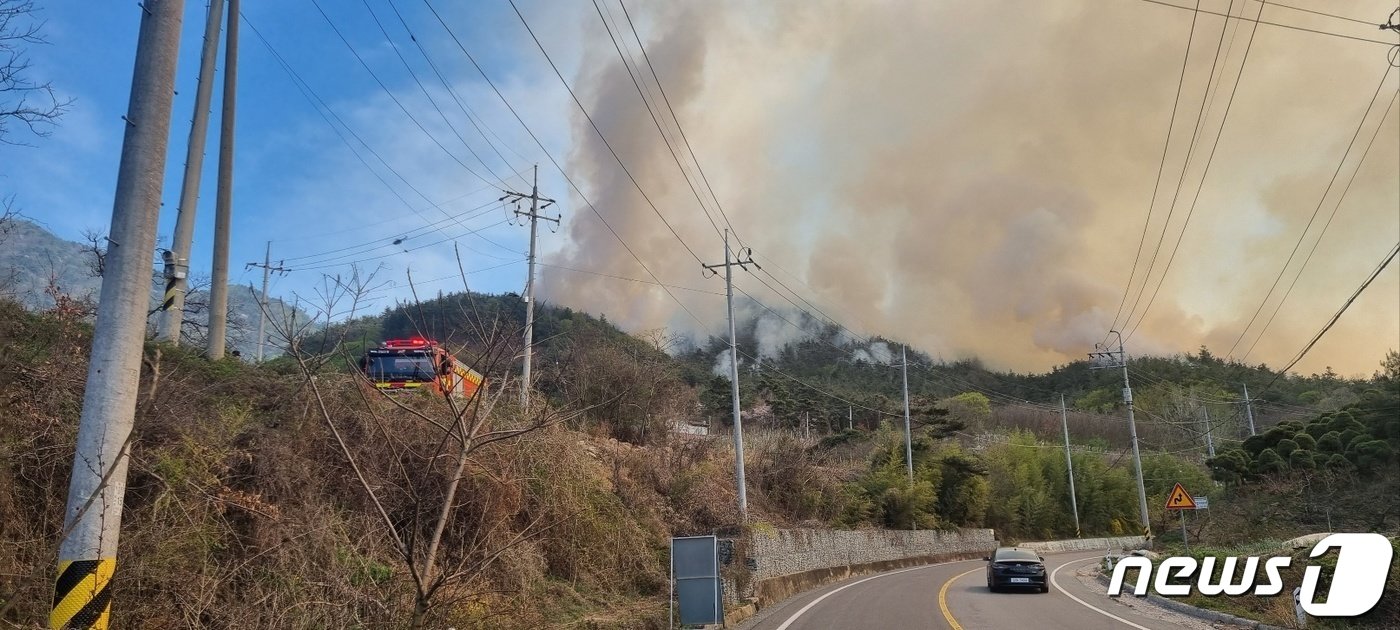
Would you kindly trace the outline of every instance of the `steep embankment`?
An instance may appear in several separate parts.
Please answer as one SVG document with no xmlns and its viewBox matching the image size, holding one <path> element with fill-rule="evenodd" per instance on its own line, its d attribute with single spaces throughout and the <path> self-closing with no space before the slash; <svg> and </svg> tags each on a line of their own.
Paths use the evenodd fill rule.
<svg viewBox="0 0 1400 630">
<path fill-rule="evenodd" d="M 436 457 L 444 433 L 416 416 L 438 417 L 442 402 L 423 397 L 397 402 L 365 397 L 350 378 L 326 373 L 316 382 L 327 409 L 324 418 L 314 392 L 291 371 L 204 360 L 182 350 L 149 346 L 146 351 L 115 590 L 114 623 L 121 627 L 404 627 L 413 609 L 414 580 L 394 539 L 420 555 L 453 470 L 450 457 Z M 608 627 L 655 627 L 664 621 L 665 541 L 673 529 L 699 531 L 733 519 L 713 508 L 732 504 L 721 489 L 725 467 L 706 444 L 647 449 L 628 448 L 558 424 L 476 450 L 464 476 L 455 512 L 445 527 L 438 574 L 461 571 L 438 590 L 426 621 L 434 627 L 531 628 L 597 617 Z M 28 627 L 46 619 L 90 337 L 84 323 L 60 313 L 32 315 L 12 303 L 0 303 L 0 531 L 0 620 Z M 516 420 L 503 408 L 494 418 L 502 427 Z"/>
</svg>

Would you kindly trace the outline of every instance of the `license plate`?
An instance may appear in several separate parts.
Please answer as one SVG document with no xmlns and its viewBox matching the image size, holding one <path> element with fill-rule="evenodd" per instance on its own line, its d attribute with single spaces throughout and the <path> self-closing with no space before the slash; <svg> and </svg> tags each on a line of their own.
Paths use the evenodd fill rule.
<svg viewBox="0 0 1400 630">
<path fill-rule="evenodd" d="M 1011 583 L 1029 583 L 1029 578 L 1020 578 L 1014 577 L 1009 579 Z"/>
</svg>

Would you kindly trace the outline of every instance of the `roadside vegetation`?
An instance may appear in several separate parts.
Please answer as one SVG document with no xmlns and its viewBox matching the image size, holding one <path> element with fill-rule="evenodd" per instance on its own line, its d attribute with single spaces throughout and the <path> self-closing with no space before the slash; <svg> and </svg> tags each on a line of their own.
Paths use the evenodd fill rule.
<svg viewBox="0 0 1400 630">
<path fill-rule="evenodd" d="M 1291 545 L 1281 542 L 1304 534 L 1330 532 L 1376 532 L 1388 535 L 1394 548 L 1393 563 L 1381 602 L 1371 612 L 1359 619 L 1309 619 L 1309 628 L 1394 628 L 1400 617 L 1400 513 L 1394 498 L 1400 495 L 1400 373 L 1400 356 L 1392 353 L 1370 386 L 1343 408 L 1283 422 L 1226 448 L 1207 462 L 1217 485 L 1209 510 L 1186 513 L 1189 547 L 1183 545 L 1177 529 L 1162 528 L 1163 555 L 1218 556 L 1292 556 L 1292 564 L 1281 573 L 1287 588 L 1280 596 L 1205 597 L 1195 593 L 1183 600 L 1187 603 L 1283 627 L 1296 626 L 1290 590 L 1301 583 L 1304 568 L 1317 563 L 1322 569 L 1319 593 L 1327 593 L 1336 564 L 1336 553 L 1314 559 L 1307 557 L 1313 545 Z M 1179 524 L 1184 515 L 1172 515 L 1168 520 Z"/>
<path fill-rule="evenodd" d="M 1332 553 L 1315 559 L 1309 557 L 1312 545 L 1296 545 L 1277 539 L 1261 539 L 1249 543 L 1227 544 L 1205 544 L 1193 541 L 1187 550 L 1178 542 L 1169 543 L 1158 550 L 1162 557 L 1185 556 L 1196 558 L 1198 564 L 1209 555 L 1218 558 L 1230 556 L 1243 558 L 1252 556 L 1261 558 L 1255 584 L 1265 581 L 1262 558 L 1285 556 L 1293 558 L 1290 564 L 1279 572 L 1286 588 L 1277 596 L 1257 596 L 1251 591 L 1239 596 L 1206 596 L 1194 591 L 1188 596 L 1174 599 L 1196 607 L 1221 612 L 1283 628 L 1298 628 L 1291 591 L 1293 587 L 1301 584 L 1306 566 L 1320 566 L 1321 572 L 1317 592 L 1320 600 L 1325 599 L 1336 568 L 1336 554 Z M 1370 611 L 1361 617 L 1341 619 L 1309 617 L 1306 627 L 1328 629 L 1358 628 L 1393 629 L 1400 618 L 1400 571 L 1393 566 L 1388 576 L 1380 602 Z M 1400 537 L 1392 535 L 1390 540 L 1396 562 L 1400 564 Z M 1126 585 L 1136 579 L 1135 572 L 1129 572 Z M 1240 568 L 1233 580 L 1238 584 Z"/>
<path fill-rule="evenodd" d="M 732 450 L 703 344 L 658 330 L 628 336 L 600 317 L 546 305 L 537 310 L 536 407 L 520 408 L 508 360 L 523 313 L 516 297 L 456 293 L 326 327 L 306 322 L 274 321 L 291 350 L 260 366 L 202 359 L 196 350 L 153 344 L 146 346 L 112 620 L 121 627 L 257 627 L 658 628 L 666 626 L 666 544 L 671 535 L 738 534 Z M 915 482 L 905 476 L 901 414 L 888 366 L 857 366 L 871 378 L 828 389 L 852 402 L 841 406 L 781 372 L 825 389 L 846 367 L 821 375 L 800 341 L 772 369 L 743 372 L 750 515 L 754 527 L 891 528 L 992 527 L 1006 541 L 1074 536 L 1058 414 L 911 376 Z M 28 627 L 46 618 L 91 334 L 91 304 L 57 294 L 52 308 L 39 314 L 0 300 L 0 625 Z M 1164 495 L 1177 480 L 1219 501 L 1192 533 L 1232 541 L 1228 520 L 1248 518 L 1276 523 L 1272 536 L 1296 535 L 1289 527 L 1314 527 L 1325 492 L 1338 522 L 1368 513 L 1362 505 L 1387 470 L 1371 441 L 1392 435 L 1373 432 L 1369 413 L 1356 406 L 1327 415 L 1328 436 L 1334 427 L 1351 467 L 1252 471 L 1215 488 L 1199 451 L 1144 454 L 1149 495 Z M 486 372 L 493 385 L 464 407 L 428 395 L 388 398 L 367 389 L 350 366 L 368 344 L 415 334 L 434 337 Z M 1069 413 L 1082 535 L 1137 534 L 1136 490 L 1113 416 L 1077 408 Z M 1317 517 L 1284 524 L 1275 513 L 1310 483 Z M 1142 431 L 1166 443 L 1178 428 L 1147 417 Z M 1282 443 L 1265 437 L 1239 446 L 1254 459 Z M 1267 425 L 1270 431 L 1310 433 L 1311 423 Z M 1154 502 L 1154 530 L 1176 524 Z M 708 425 L 709 436 L 676 430 Z"/>
</svg>

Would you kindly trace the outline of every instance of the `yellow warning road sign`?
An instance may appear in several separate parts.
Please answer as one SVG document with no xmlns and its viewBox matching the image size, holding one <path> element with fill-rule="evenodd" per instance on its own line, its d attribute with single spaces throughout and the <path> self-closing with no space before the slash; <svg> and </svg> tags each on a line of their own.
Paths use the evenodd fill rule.
<svg viewBox="0 0 1400 630">
<path fill-rule="evenodd" d="M 1197 504 L 1193 498 L 1180 483 L 1176 483 L 1170 494 L 1166 503 L 1166 509 L 1171 510 L 1193 510 L 1197 509 Z"/>
</svg>

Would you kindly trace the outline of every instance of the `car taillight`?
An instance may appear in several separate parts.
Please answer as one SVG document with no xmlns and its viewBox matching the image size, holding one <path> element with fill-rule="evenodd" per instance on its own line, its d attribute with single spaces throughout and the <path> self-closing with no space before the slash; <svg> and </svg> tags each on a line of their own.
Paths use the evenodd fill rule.
<svg viewBox="0 0 1400 630">
<path fill-rule="evenodd" d="M 1009 568 L 1009 565 L 1002 563 L 993 563 L 992 568 L 996 570 L 1003 570 Z"/>
</svg>

